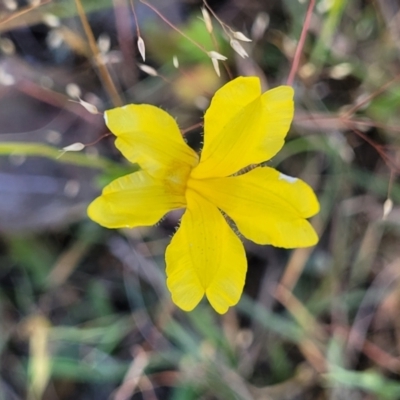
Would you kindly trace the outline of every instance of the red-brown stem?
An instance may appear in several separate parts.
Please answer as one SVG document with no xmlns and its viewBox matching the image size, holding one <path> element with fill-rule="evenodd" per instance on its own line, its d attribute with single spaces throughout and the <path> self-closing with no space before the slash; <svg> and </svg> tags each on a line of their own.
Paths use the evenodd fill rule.
<svg viewBox="0 0 400 400">
<path fill-rule="evenodd" d="M 297 72 L 300 61 L 301 55 L 305 42 L 307 34 L 311 21 L 312 14 L 315 4 L 315 0 L 310 0 L 305 19 L 304 23 L 300 37 L 296 50 L 291 68 L 287 81 L 287 85 L 292 86 L 295 76 Z"/>
<path fill-rule="evenodd" d="M 208 54 L 207 50 L 192 39 L 174 25 L 168 20 L 153 6 L 146 1 L 144 0 L 140 0 L 141 4 L 142 3 L 151 9 L 167 24 L 173 29 L 176 31 L 188 40 L 195 46 L 205 53 Z"/>
<path fill-rule="evenodd" d="M 87 143 L 86 142 L 85 147 L 94 145 L 96 144 L 105 138 L 112 135 L 111 133 L 106 133 L 104 134 L 94 141 L 89 143 Z"/>
<path fill-rule="evenodd" d="M 188 132 L 199 127 L 202 127 L 203 125 L 203 123 L 201 122 L 199 123 L 197 123 L 187 128 L 181 130 L 182 135 L 184 135 Z"/>
<path fill-rule="evenodd" d="M 133 0 L 130 0 L 131 7 L 135 22 L 137 34 L 138 39 L 141 35 L 140 34 L 140 29 L 139 27 L 137 15 L 135 9 Z"/>
<path fill-rule="evenodd" d="M 387 155 L 381 146 L 377 144 L 367 136 L 360 131 L 356 129 L 352 128 L 353 132 L 355 133 L 374 148 L 378 153 L 381 157 L 390 171 L 396 173 L 396 174 L 400 173 L 400 171 L 395 162 L 392 158 Z"/>
<path fill-rule="evenodd" d="M 398 74 L 398 75 L 371 94 L 359 103 L 354 105 L 354 106 L 347 111 L 344 115 L 344 117 L 349 117 L 354 114 L 357 110 L 385 91 L 389 88 L 396 82 L 400 79 L 400 74 Z"/>
</svg>

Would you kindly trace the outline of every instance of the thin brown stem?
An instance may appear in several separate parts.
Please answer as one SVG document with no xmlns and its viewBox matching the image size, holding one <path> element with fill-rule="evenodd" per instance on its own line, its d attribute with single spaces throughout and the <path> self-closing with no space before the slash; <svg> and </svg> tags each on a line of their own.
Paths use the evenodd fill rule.
<svg viewBox="0 0 400 400">
<path fill-rule="evenodd" d="M 206 7 L 211 13 L 221 26 L 223 30 L 224 30 L 228 37 L 230 37 L 230 32 L 225 28 L 229 28 L 230 29 L 228 25 L 225 24 L 218 16 L 209 5 L 206 0 L 203 0 L 203 4 L 204 3 Z"/>
<path fill-rule="evenodd" d="M 381 157 L 391 172 L 398 173 L 396 174 L 400 173 L 400 168 L 396 165 L 395 161 L 390 158 L 386 153 L 382 147 L 382 146 L 378 145 L 372 140 L 367 136 L 358 130 L 354 128 L 353 127 L 353 132 L 355 133 L 374 148 L 378 153 Z"/>
<path fill-rule="evenodd" d="M 85 147 L 90 146 L 92 146 L 96 144 L 105 138 L 110 136 L 113 135 L 109 132 L 104 134 L 94 141 L 85 144 Z"/>
<path fill-rule="evenodd" d="M 100 76 L 104 84 L 106 90 L 114 106 L 122 106 L 123 103 L 116 88 L 108 70 L 104 64 L 101 59 L 101 54 L 98 48 L 96 41 L 82 5 L 81 0 L 75 0 L 76 7 L 88 41 L 92 54 L 94 58 L 99 71 Z"/>
<path fill-rule="evenodd" d="M 344 117 L 349 117 L 353 115 L 356 111 L 366 104 L 379 95 L 384 92 L 396 82 L 400 79 L 400 74 L 398 74 L 398 75 L 378 89 L 373 93 L 360 102 L 360 103 L 356 104 L 346 112 L 343 116 Z"/>
<path fill-rule="evenodd" d="M 189 41 L 195 46 L 205 53 L 208 54 L 208 52 L 205 48 L 200 45 L 195 41 L 188 36 L 183 32 L 167 19 L 153 6 L 146 1 L 144 0 L 140 0 L 141 4 L 142 3 L 151 9 L 167 24 L 181 35 L 184 37 Z"/>
<path fill-rule="evenodd" d="M 203 126 L 203 123 L 199 122 L 201 123 L 197 123 L 189 127 L 182 130 L 181 131 L 182 135 L 184 135 L 188 132 L 192 130 Z"/>
<path fill-rule="evenodd" d="M 293 61 L 292 65 L 287 81 L 287 85 L 292 86 L 293 84 L 294 78 L 297 72 L 300 61 L 301 55 L 305 42 L 307 34 L 311 21 L 312 14 L 315 4 L 315 0 L 310 0 L 305 19 L 304 23 L 300 37 L 296 50 Z"/>
<path fill-rule="evenodd" d="M 131 9 L 134 17 L 136 28 L 137 33 L 137 37 L 140 37 L 140 30 L 137 16 L 134 5 L 134 0 L 130 0 Z"/>
<path fill-rule="evenodd" d="M 20 11 L 19 11 L 8 16 L 2 19 L 0 19 L 0 24 L 2 24 L 10 21 L 23 15 L 32 11 L 32 10 L 42 6 L 51 2 L 53 1 L 51 0 L 44 0 L 44 1 L 38 4 L 29 6 Z"/>
</svg>

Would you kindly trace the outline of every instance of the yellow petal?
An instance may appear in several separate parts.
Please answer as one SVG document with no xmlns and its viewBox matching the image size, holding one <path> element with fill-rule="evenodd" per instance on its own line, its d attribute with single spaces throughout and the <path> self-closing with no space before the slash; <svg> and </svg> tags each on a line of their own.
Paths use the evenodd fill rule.
<svg viewBox="0 0 400 400">
<path fill-rule="evenodd" d="M 306 219 L 316 214 L 319 210 L 319 203 L 312 189 L 304 181 L 284 175 L 272 168 L 258 167 L 243 175 L 230 177 L 205 180 L 189 179 L 188 186 L 205 197 L 232 218 L 243 235 L 254 242 L 261 244 L 271 244 L 278 247 L 290 248 L 311 246 L 317 243 L 318 238 L 312 226 Z"/>
<path fill-rule="evenodd" d="M 166 251 L 167 275 L 167 285 L 172 295 L 172 299 L 177 306 L 186 311 L 190 311 L 198 304 L 205 294 L 214 309 L 219 313 L 225 313 L 229 307 L 235 305 L 239 300 L 243 289 L 247 265 L 244 249 L 241 242 L 228 225 L 225 219 L 216 207 L 190 190 L 187 193 L 187 209 L 182 219 L 181 224 Z"/>
<path fill-rule="evenodd" d="M 207 131 L 204 137 L 204 145 L 202 153 L 202 159 L 207 158 L 207 154 L 212 143 L 218 138 L 219 134 L 230 121 L 247 105 L 261 96 L 261 88 L 259 78 L 255 77 L 239 77 L 226 84 L 215 93 L 213 97 L 210 105 L 204 116 L 204 121 Z"/>
<path fill-rule="evenodd" d="M 135 105 L 131 104 L 126 106 L 105 111 L 105 120 L 108 127 L 113 134 L 117 136 L 116 146 L 128 160 L 133 163 L 137 163 L 150 174 L 154 176 L 163 176 L 168 175 L 168 170 L 176 169 L 178 165 L 184 164 L 191 167 L 197 164 L 198 160 L 198 156 L 185 142 L 182 136 L 175 120 L 166 112 L 154 106 L 145 104 L 139 105 Z"/>
<path fill-rule="evenodd" d="M 293 101 L 293 89 L 288 86 L 281 86 L 261 94 L 259 78 L 249 77 L 238 77 L 217 91 L 205 116 L 204 146 L 202 151 L 200 163 L 193 171 L 192 176 L 198 179 L 210 177 L 219 177 L 228 176 L 252 164 L 257 164 L 267 160 L 274 156 L 282 147 L 293 117 L 294 108 Z"/>
<path fill-rule="evenodd" d="M 172 183 L 155 179 L 142 170 L 117 179 L 104 188 L 102 194 L 91 203 L 88 208 L 88 214 L 91 219 L 103 226 L 110 228 L 115 228 L 145 226 L 153 225 L 159 221 L 166 213 L 172 210 L 184 207 L 186 203 L 183 190 Z"/>
</svg>

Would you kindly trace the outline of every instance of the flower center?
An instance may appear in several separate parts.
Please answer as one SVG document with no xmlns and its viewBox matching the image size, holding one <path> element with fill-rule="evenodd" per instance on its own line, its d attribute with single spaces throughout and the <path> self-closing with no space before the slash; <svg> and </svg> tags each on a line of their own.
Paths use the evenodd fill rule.
<svg viewBox="0 0 400 400">
<path fill-rule="evenodd" d="M 172 163 L 166 171 L 164 178 L 164 183 L 166 188 L 168 192 L 174 195 L 184 196 L 185 194 L 187 184 L 192 168 L 189 164 L 176 161 Z"/>
</svg>

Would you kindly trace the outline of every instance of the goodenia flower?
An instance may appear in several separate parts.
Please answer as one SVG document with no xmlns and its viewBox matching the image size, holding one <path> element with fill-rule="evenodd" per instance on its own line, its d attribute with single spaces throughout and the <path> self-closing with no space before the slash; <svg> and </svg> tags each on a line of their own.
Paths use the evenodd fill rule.
<svg viewBox="0 0 400 400">
<path fill-rule="evenodd" d="M 130 105 L 105 112 L 106 124 L 116 137 L 116 146 L 129 161 L 140 164 L 141 170 L 117 179 L 105 187 L 101 195 L 90 204 L 88 212 L 90 218 L 108 228 L 148 226 L 155 224 L 169 211 L 182 208 L 186 209 L 178 229 L 166 250 L 166 264 L 167 284 L 175 304 L 185 311 L 193 310 L 205 295 L 215 310 L 222 314 L 239 301 L 243 289 L 247 267 L 245 251 L 241 241 L 223 215 L 228 215 L 242 235 L 256 243 L 288 248 L 312 246 L 319 239 L 307 219 L 319 211 L 319 205 L 313 190 L 301 180 L 287 176 L 274 169 L 260 165 L 275 155 L 282 147 L 293 117 L 293 89 L 288 86 L 280 86 L 262 94 L 259 79 L 255 77 L 238 77 L 217 91 L 204 118 L 204 145 L 200 156 L 186 144 L 174 119 L 166 112 L 152 105 Z M 254 167 L 246 172 L 248 166 Z"/>
</svg>

